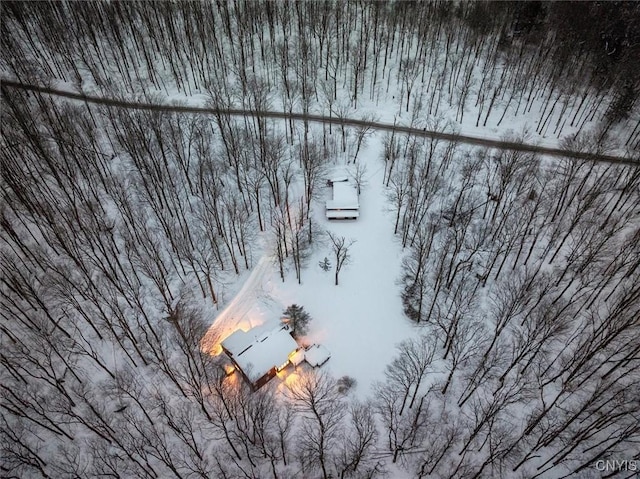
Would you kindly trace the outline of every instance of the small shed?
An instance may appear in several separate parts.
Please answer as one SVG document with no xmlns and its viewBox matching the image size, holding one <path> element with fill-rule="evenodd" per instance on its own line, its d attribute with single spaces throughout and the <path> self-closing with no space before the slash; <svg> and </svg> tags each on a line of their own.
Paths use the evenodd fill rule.
<svg viewBox="0 0 640 479">
<path fill-rule="evenodd" d="M 332 199 L 326 202 L 326 215 L 327 219 L 357 219 L 359 216 L 359 199 L 356 187 L 346 180 L 344 181 L 332 181 Z"/>
<path fill-rule="evenodd" d="M 289 359 L 291 363 L 292 364 L 297 367 L 299 365 L 305 360 L 305 351 L 302 349 L 300 349 L 294 353 Z"/>
<path fill-rule="evenodd" d="M 330 359 L 331 354 L 327 348 L 322 345 L 314 344 L 307 349 L 304 353 L 305 359 L 312 367 L 320 367 Z"/>
</svg>

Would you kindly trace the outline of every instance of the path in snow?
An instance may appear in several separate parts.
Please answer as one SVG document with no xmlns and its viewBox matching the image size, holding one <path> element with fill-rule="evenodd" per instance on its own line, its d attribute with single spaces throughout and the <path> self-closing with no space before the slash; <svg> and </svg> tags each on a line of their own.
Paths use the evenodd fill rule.
<svg viewBox="0 0 640 479">
<path fill-rule="evenodd" d="M 243 325 L 245 330 L 255 326 L 253 319 L 247 317 L 257 300 L 264 297 L 264 280 L 271 273 L 273 262 L 273 256 L 266 251 L 259 260 L 244 283 L 241 288 L 227 305 L 216 317 L 202 341 L 203 349 L 216 354 L 220 352 L 219 342 Z"/>
<path fill-rule="evenodd" d="M 462 134 L 433 131 L 408 126 L 337 117 L 311 114 L 237 109 L 222 109 L 187 106 L 166 105 L 127 101 L 104 98 L 27 84 L 4 79 L 0 79 L 2 86 L 43 93 L 91 103 L 130 109 L 157 111 L 169 111 L 183 113 L 231 115 L 235 116 L 252 116 L 268 118 L 290 119 L 353 126 L 362 126 L 385 131 L 394 131 L 413 135 L 477 145 L 501 149 L 537 153 L 552 156 L 615 164 L 625 164 L 635 166 L 640 166 L 638 160 L 631 157 L 624 157 L 575 151 L 496 139 L 476 137 Z"/>
</svg>

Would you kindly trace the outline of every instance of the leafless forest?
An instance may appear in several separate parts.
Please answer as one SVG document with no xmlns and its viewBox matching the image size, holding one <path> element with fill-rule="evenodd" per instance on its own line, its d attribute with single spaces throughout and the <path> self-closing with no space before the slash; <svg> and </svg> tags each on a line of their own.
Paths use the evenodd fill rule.
<svg viewBox="0 0 640 479">
<path fill-rule="evenodd" d="M 383 155 L 365 160 L 359 155 L 371 129 L 246 117 L 151 112 L 85 104 L 2 86 L 0 240 L 0 359 L 2 475 L 23 478 L 344 478 L 405 477 L 464 479 L 488 478 L 635 477 L 632 470 L 604 476 L 592 466 L 598 459 L 639 459 L 640 445 L 640 165 L 618 165 L 467 146 L 397 133 L 385 134 Z M 174 93 L 204 97 L 210 106 L 356 116 L 363 101 L 389 101 L 417 127 L 445 131 L 455 122 L 497 127 L 523 117 L 537 119 L 537 133 L 561 139 L 566 149 L 638 158 L 640 147 L 640 3 L 262 2 L 1 2 L 1 76 L 32 85 L 57 85 L 103 97 L 163 103 Z M 285 390 L 267 387 L 253 393 L 240 379 L 227 377 L 218 360 L 200 347 L 212 313 L 224 300 L 225 285 L 254 265 L 257 232 L 272 232 L 279 275 L 303 278 L 307 255 L 323 232 L 310 215 L 330 159 L 358 163 L 359 186 L 367 167 L 381 166 L 397 238 L 405 252 L 399 284 L 404 310 L 388 320 L 415 322 L 416 337 L 401 343 L 373 397 L 359 401 L 327 373 L 309 373 Z M 509 140 L 529 142 L 527 131 L 509 132 Z"/>
</svg>

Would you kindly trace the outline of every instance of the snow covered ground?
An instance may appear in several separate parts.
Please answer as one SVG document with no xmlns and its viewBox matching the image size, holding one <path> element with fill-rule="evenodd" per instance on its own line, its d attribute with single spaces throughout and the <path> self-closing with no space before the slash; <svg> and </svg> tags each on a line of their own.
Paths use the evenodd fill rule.
<svg viewBox="0 0 640 479">
<path fill-rule="evenodd" d="M 222 311 L 215 316 L 215 328 L 211 328 L 203 340 L 203 349 L 216 354 L 220 353 L 219 341 L 223 340 L 238 329 L 247 330 L 264 323 L 258 312 L 253 311 L 256 302 L 264 298 L 263 289 L 266 277 L 271 273 L 272 259 L 269 254 L 264 254 L 255 264 L 249 274 L 238 277 L 238 282 L 241 286 L 237 292 L 228 302 Z"/>
<path fill-rule="evenodd" d="M 332 221 L 325 219 L 324 200 L 331 198 L 331 188 L 322 188 L 324 197 L 315 202 L 313 213 L 315 223 L 319 228 L 356 241 L 349 250 L 350 260 L 340 272 L 339 285 L 335 287 L 333 268 L 335 264 L 330 243 L 323 238 L 317 240 L 312 254 L 302 272 L 302 284 L 298 284 L 293 273 L 289 272 L 283 284 L 272 259 L 267 252 L 258 262 L 238 293 L 217 316 L 213 324 L 213 330 L 220 331 L 222 338 L 238 328 L 246 329 L 270 321 L 277 321 L 285 308 L 294 303 L 303 306 L 312 318 L 308 334 L 303 342 L 324 344 L 331 353 L 331 359 L 322 367 L 337 378 L 346 375 L 357 379 L 356 395 L 362 398 L 370 396 L 372 384 L 383 377 L 385 367 L 396 353 L 394 345 L 414 334 L 416 329 L 403 314 L 397 281 L 403 250 L 393 234 L 393 220 L 382 183 L 384 166 L 381 160 L 381 135 L 373 135 L 359 155 L 358 161 L 367 165 L 366 182 L 360 197 L 360 216 L 358 220 Z M 325 272 L 318 264 L 326 257 L 331 261 L 332 269 Z M 342 165 L 336 165 L 336 171 L 341 171 Z"/>
</svg>

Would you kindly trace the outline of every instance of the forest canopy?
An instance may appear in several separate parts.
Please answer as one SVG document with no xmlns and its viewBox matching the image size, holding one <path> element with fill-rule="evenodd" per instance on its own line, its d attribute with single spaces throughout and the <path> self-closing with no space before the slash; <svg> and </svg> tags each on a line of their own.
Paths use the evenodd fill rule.
<svg viewBox="0 0 640 479">
<path fill-rule="evenodd" d="M 239 1 L 182 1 L 0 2 L 1 137 L 0 144 L 0 471 L 10 477 L 75 478 L 367 478 L 400 476 L 443 479 L 600 477 L 595 460 L 638 458 L 640 371 L 640 2 Z M 225 309 L 252 279 L 248 294 L 280 318 L 285 307 L 301 346 L 326 323 L 331 302 L 341 331 L 321 331 L 338 340 L 329 363 L 345 368 L 338 381 L 325 370 L 285 368 L 263 388 L 254 392 L 217 349 L 250 308 L 236 300 L 237 319 Z M 337 225 L 326 220 L 324 207 L 336 167 L 361 198 L 359 219 Z M 409 336 L 374 349 L 366 336 L 382 325 L 385 332 L 407 329 Z M 368 349 L 384 360 L 365 385 L 356 362 Z M 314 278 L 336 292 L 311 305 L 299 299 Z M 462 141 L 460 132 L 493 139 L 492 146 Z M 362 260 L 363 250 L 384 268 L 376 277 Z M 85 94 L 72 100 L 31 86 Z M 344 313 L 350 303 L 372 307 Z M 188 104 L 200 107 L 188 112 L 170 108 Z M 498 142 L 529 148 L 500 148 Z M 86 95 L 109 100 L 93 104 Z"/>
</svg>

